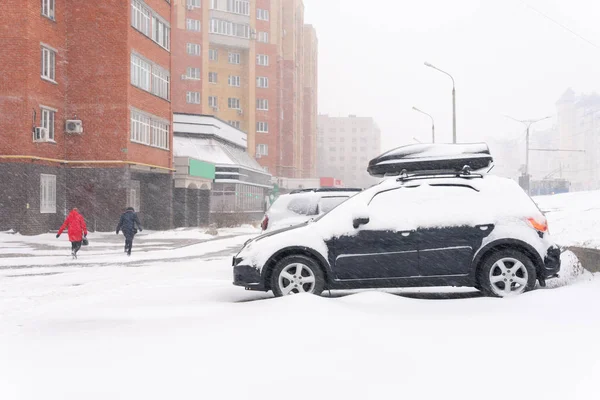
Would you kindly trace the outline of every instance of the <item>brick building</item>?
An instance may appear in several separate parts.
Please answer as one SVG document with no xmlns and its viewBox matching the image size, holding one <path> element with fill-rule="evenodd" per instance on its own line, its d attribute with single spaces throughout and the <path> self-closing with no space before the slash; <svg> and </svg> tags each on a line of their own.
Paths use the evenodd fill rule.
<svg viewBox="0 0 600 400">
<path fill-rule="evenodd" d="M 58 228 L 70 207 L 79 207 L 92 230 L 114 230 L 118 216 L 127 205 L 136 207 L 146 227 L 153 229 L 169 228 L 172 224 L 172 149 L 170 88 L 171 72 L 170 36 L 171 6 L 170 0 L 113 0 L 93 1 L 59 0 L 5 0 L 0 15 L 0 145 L 0 230 L 14 229 L 24 233 L 39 233 Z"/>
<path fill-rule="evenodd" d="M 303 2 L 298 0 L 172 0 L 173 20 L 172 44 L 173 64 L 173 112 L 214 115 L 248 134 L 248 150 L 268 173 L 279 176 L 298 177 L 314 175 L 314 164 L 310 158 L 316 154 L 316 141 L 304 138 L 316 138 L 316 80 L 317 42 L 315 29 L 305 30 Z M 310 50 L 304 48 L 305 31 L 310 37 Z M 309 97 L 304 94 L 306 89 L 315 90 Z M 305 70 L 310 70 L 310 75 L 305 77 Z M 307 62 L 311 63 L 310 68 L 306 67 Z"/>
</svg>

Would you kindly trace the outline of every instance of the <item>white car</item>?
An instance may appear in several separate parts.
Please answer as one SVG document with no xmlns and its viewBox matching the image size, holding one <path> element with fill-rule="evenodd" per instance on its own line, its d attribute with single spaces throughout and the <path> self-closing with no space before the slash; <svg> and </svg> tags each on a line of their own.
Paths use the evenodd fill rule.
<svg viewBox="0 0 600 400">
<path fill-rule="evenodd" d="M 322 188 L 318 189 L 304 189 L 295 191 L 289 194 L 281 195 L 271 206 L 265 215 L 261 224 L 261 227 L 264 232 L 272 231 L 304 223 L 318 216 L 328 212 L 340 204 L 361 191 L 361 189 L 335 188 Z"/>
</svg>

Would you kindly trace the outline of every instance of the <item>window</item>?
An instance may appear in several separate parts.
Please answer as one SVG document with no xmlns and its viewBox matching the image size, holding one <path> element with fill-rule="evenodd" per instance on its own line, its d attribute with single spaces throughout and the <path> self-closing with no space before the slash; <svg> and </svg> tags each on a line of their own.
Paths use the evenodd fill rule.
<svg viewBox="0 0 600 400">
<path fill-rule="evenodd" d="M 256 154 L 260 156 L 267 156 L 268 154 L 268 145 L 264 144 L 258 144 L 256 150 Z"/>
<path fill-rule="evenodd" d="M 209 72 L 208 79 L 210 84 L 211 83 L 216 84 L 218 81 L 218 73 L 216 72 Z"/>
<path fill-rule="evenodd" d="M 233 13 L 250 16 L 250 5 L 248 0 L 227 0 L 227 11 Z"/>
<path fill-rule="evenodd" d="M 330 161 L 333 162 L 335 162 L 336 161 L 336 157 L 330 157 Z"/>
<path fill-rule="evenodd" d="M 43 15 L 53 20 L 55 19 L 55 0 L 42 0 L 42 15 Z"/>
<path fill-rule="evenodd" d="M 201 24 L 199 20 L 191 19 L 187 18 L 186 23 L 187 30 L 192 31 L 200 32 L 201 30 Z"/>
<path fill-rule="evenodd" d="M 240 99 L 238 98 L 228 98 L 228 107 L 231 109 L 240 109 Z"/>
<path fill-rule="evenodd" d="M 201 78 L 200 73 L 200 68 L 192 67 L 187 67 L 186 71 L 186 75 L 187 79 L 199 80 Z"/>
<path fill-rule="evenodd" d="M 266 77 L 257 77 L 257 87 L 262 88 L 268 88 L 268 78 Z"/>
<path fill-rule="evenodd" d="M 352 147 L 352 152 L 356 152 L 357 150 L 357 148 L 356 147 Z"/>
<path fill-rule="evenodd" d="M 151 93 L 164 99 L 169 100 L 170 96 L 170 76 L 169 72 L 165 69 L 156 65 L 152 65 L 152 88 Z"/>
<path fill-rule="evenodd" d="M 266 122 L 257 122 L 256 125 L 256 131 L 259 133 L 268 133 L 268 123 Z"/>
<path fill-rule="evenodd" d="M 267 32 L 258 32 L 258 40 L 259 42 L 268 43 L 269 41 L 269 33 Z"/>
<path fill-rule="evenodd" d="M 267 10 L 257 8 L 256 11 L 256 18 L 259 20 L 269 21 L 269 11 Z"/>
<path fill-rule="evenodd" d="M 257 55 L 257 61 L 258 65 L 263 66 L 268 66 L 269 64 L 269 56 L 260 54 L 261 55 Z"/>
<path fill-rule="evenodd" d="M 132 53 L 131 58 L 131 83 L 135 86 L 146 91 L 150 91 L 151 83 L 151 71 L 152 67 L 150 63 L 146 61 L 137 55 Z"/>
<path fill-rule="evenodd" d="M 201 0 L 187 0 L 187 6 L 193 8 L 200 8 L 201 6 Z"/>
<path fill-rule="evenodd" d="M 168 50 L 170 49 L 170 30 L 169 26 L 166 22 L 156 15 L 152 17 L 153 26 L 152 33 L 152 40 L 153 40 L 162 47 Z"/>
<path fill-rule="evenodd" d="M 228 80 L 229 86 L 238 87 L 242 86 L 241 85 L 241 80 L 239 76 L 234 76 L 230 75 Z"/>
<path fill-rule="evenodd" d="M 52 214 L 56 213 L 56 175 L 40 174 L 40 213 L 47 214 Z"/>
<path fill-rule="evenodd" d="M 198 44 L 191 43 L 187 43 L 186 50 L 187 48 L 187 53 L 188 55 L 199 56 L 201 55 L 201 46 Z"/>
<path fill-rule="evenodd" d="M 365 147 L 360 147 L 360 151 L 362 152 L 366 152 L 367 150 L 367 148 Z"/>
<path fill-rule="evenodd" d="M 219 19 L 213 18 L 210 22 L 210 33 L 215 34 L 237 37 L 248 39 L 250 38 L 250 26 L 246 24 L 241 24 Z"/>
<path fill-rule="evenodd" d="M 228 55 L 228 59 L 230 64 L 240 64 L 241 62 L 241 54 L 239 53 L 229 52 Z"/>
<path fill-rule="evenodd" d="M 353 137 L 352 140 L 353 143 L 356 143 L 357 142 L 357 138 L 355 137 Z"/>
<path fill-rule="evenodd" d="M 42 46 L 41 77 L 55 82 L 55 70 L 56 52 L 46 47 Z"/>
<path fill-rule="evenodd" d="M 47 137 L 35 137 L 34 140 L 39 141 L 55 141 L 55 111 L 47 108 L 41 107 L 41 120 L 40 127 L 45 128 L 47 133 Z"/>
<path fill-rule="evenodd" d="M 186 102 L 189 104 L 200 104 L 200 93 L 198 92 L 192 92 L 188 91 L 186 94 Z"/>
<path fill-rule="evenodd" d="M 229 120 L 228 123 L 230 125 L 236 128 L 236 129 L 240 129 L 240 121 L 237 121 Z"/>
<path fill-rule="evenodd" d="M 330 147 L 329 150 L 330 151 L 334 152 L 338 150 L 337 149 L 336 147 Z"/>
<path fill-rule="evenodd" d="M 133 142 L 159 148 L 167 150 L 169 149 L 169 129 L 170 125 L 168 121 L 164 121 L 157 117 L 135 110 L 131 110 L 131 125 L 130 140 Z"/>
<path fill-rule="evenodd" d="M 216 49 L 209 49 L 209 60 L 212 61 L 218 61 L 218 50 Z"/>
<path fill-rule="evenodd" d="M 257 110 L 268 111 L 269 108 L 268 101 L 267 99 L 257 99 Z"/>
<path fill-rule="evenodd" d="M 208 100 L 209 107 L 211 107 L 214 109 L 218 109 L 218 97 L 216 96 L 210 96 L 209 95 Z"/>
<path fill-rule="evenodd" d="M 145 35 L 150 37 L 151 12 L 149 8 L 145 6 L 144 2 L 137 0 L 132 0 L 131 4 L 132 10 L 132 19 L 131 23 L 133 27 Z"/>
</svg>

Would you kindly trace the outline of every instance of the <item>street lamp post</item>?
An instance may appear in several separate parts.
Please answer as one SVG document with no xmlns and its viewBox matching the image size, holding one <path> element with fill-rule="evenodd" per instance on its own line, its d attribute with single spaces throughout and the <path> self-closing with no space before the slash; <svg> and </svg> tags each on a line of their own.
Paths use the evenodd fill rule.
<svg viewBox="0 0 600 400">
<path fill-rule="evenodd" d="M 434 118 L 429 114 L 413 106 L 413 110 L 414 110 L 427 116 L 431 119 L 432 127 L 432 143 L 435 143 L 435 127 Z"/>
<path fill-rule="evenodd" d="M 535 120 L 519 120 L 509 116 L 504 116 L 506 117 L 520 123 L 524 124 L 526 127 L 526 156 L 525 171 L 525 175 L 529 182 L 529 163 L 530 141 L 530 129 L 532 125 L 538 122 L 551 118 L 551 116 L 549 116 Z M 528 185 L 528 194 L 529 192 L 529 183 Z"/>
<path fill-rule="evenodd" d="M 457 143 L 456 122 L 456 98 L 455 81 L 452 75 L 451 75 L 447 72 L 438 68 L 431 64 L 425 61 L 424 65 L 431 68 L 443 73 L 451 78 L 453 85 L 452 93 L 453 115 L 453 143 Z"/>
</svg>

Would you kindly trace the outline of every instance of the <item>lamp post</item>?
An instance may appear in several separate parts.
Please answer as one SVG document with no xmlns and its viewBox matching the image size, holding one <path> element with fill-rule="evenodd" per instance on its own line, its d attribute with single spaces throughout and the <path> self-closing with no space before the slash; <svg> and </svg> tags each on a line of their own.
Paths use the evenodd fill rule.
<svg viewBox="0 0 600 400">
<path fill-rule="evenodd" d="M 456 122 L 456 98 L 455 81 L 452 75 L 451 75 L 447 72 L 438 68 L 431 64 L 425 61 L 424 65 L 431 68 L 443 73 L 444 74 L 448 76 L 452 79 L 453 86 L 452 93 L 453 115 L 453 143 L 457 143 Z"/>
<path fill-rule="evenodd" d="M 549 116 L 535 120 L 519 120 L 509 116 L 504 116 L 506 117 L 520 123 L 524 124 L 526 127 L 526 156 L 525 171 L 525 175 L 527 179 L 527 189 L 528 195 L 530 191 L 529 188 L 529 163 L 530 141 L 530 129 L 532 125 L 538 122 L 551 118 L 551 116 Z"/>
<path fill-rule="evenodd" d="M 423 114 L 427 116 L 431 119 L 432 127 L 432 143 L 435 143 L 435 127 L 434 118 L 429 114 L 413 106 L 413 110 Z"/>
</svg>

